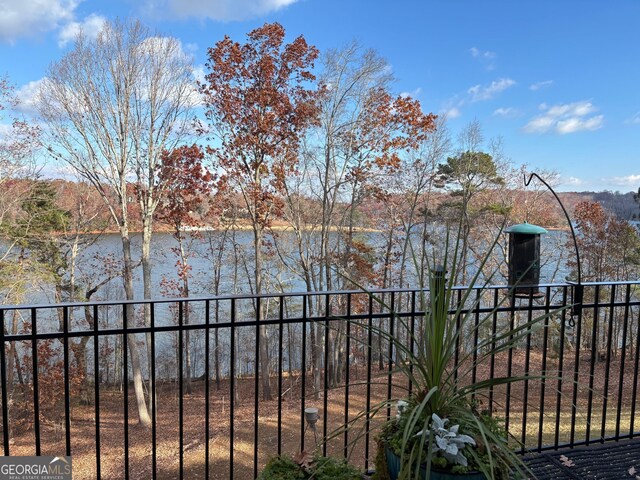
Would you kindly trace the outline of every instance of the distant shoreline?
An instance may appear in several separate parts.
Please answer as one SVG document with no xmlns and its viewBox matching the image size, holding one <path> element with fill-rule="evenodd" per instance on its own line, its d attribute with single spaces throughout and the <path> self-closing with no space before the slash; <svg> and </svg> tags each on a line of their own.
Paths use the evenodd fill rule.
<svg viewBox="0 0 640 480">
<path fill-rule="evenodd" d="M 193 227 L 181 230 L 182 233 L 203 232 L 212 232 L 228 230 L 231 231 L 252 231 L 251 225 L 235 225 L 228 228 L 222 227 Z M 102 231 L 91 231 L 79 233 L 82 235 L 119 234 L 119 230 L 115 229 L 107 229 Z M 290 225 L 273 225 L 264 231 L 272 230 L 278 232 L 294 231 L 294 227 Z M 381 232 L 381 230 L 368 227 L 354 227 L 352 231 L 359 233 L 372 233 Z M 174 234 L 173 230 L 162 227 L 163 228 L 154 229 L 152 233 Z M 315 225 L 303 230 L 307 232 L 312 231 L 320 231 L 320 225 Z M 135 235 L 142 234 L 142 230 L 130 230 L 128 234 Z M 335 232 L 347 229 L 340 229 L 332 225 L 329 230 Z M 59 236 L 64 235 L 64 232 L 57 232 L 53 234 Z"/>
</svg>

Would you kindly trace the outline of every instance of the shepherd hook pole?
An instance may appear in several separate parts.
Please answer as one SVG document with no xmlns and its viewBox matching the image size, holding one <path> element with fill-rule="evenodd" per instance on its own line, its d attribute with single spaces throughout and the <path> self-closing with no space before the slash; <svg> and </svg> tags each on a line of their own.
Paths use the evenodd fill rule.
<svg viewBox="0 0 640 480">
<path fill-rule="evenodd" d="M 569 215 L 563 204 L 557 194 L 545 180 L 536 173 L 532 172 L 527 180 L 526 173 L 524 176 L 524 186 L 529 186 L 534 176 L 535 177 L 548 188 L 551 193 L 552 193 L 562 209 L 570 228 L 576 255 L 577 265 L 577 283 L 571 282 L 573 286 L 573 298 L 574 304 L 572 305 L 571 314 L 573 316 L 580 315 L 582 311 L 583 293 L 583 289 L 581 273 L 581 263 L 577 239 L 574 228 Z M 573 327 L 575 324 L 572 317 L 569 322 L 569 326 Z"/>
</svg>

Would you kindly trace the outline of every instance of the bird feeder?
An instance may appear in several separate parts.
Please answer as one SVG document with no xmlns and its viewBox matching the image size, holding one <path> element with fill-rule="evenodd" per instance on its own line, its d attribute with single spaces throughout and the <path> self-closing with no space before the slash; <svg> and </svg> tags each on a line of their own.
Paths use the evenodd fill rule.
<svg viewBox="0 0 640 480">
<path fill-rule="evenodd" d="M 537 297 L 542 295 L 538 288 L 540 276 L 540 235 L 547 233 L 547 229 L 532 224 L 526 223 L 511 226 L 504 231 L 509 234 L 509 247 L 508 270 L 509 275 L 508 284 L 513 290 L 514 297 Z"/>
</svg>

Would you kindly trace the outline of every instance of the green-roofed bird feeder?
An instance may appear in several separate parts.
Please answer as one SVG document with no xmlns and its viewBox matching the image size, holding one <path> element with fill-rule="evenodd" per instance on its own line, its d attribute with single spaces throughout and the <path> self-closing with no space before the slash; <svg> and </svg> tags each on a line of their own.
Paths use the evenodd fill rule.
<svg viewBox="0 0 640 480">
<path fill-rule="evenodd" d="M 538 288 L 540 277 L 540 235 L 547 233 L 547 230 L 539 226 L 531 224 L 525 223 L 514 225 L 504 231 L 509 234 L 509 247 L 508 270 L 509 275 L 508 284 L 513 290 L 513 295 L 520 298 L 539 297 L 543 295 Z"/>
</svg>

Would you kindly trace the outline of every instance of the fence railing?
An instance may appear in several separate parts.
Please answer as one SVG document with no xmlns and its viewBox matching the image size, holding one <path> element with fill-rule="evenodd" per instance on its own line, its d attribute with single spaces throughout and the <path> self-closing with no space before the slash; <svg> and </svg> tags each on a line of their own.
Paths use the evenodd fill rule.
<svg viewBox="0 0 640 480">
<path fill-rule="evenodd" d="M 316 441 L 325 454 L 345 456 L 364 469 L 373 468 L 376 428 L 391 412 L 391 405 L 376 416 L 358 415 L 387 400 L 406 397 L 408 385 L 394 374 L 394 363 L 404 361 L 379 332 L 389 332 L 413 345 L 423 326 L 422 293 L 416 290 L 389 290 L 366 293 L 353 291 L 178 299 L 150 301 L 1 306 L 0 367 L 2 386 L 2 438 L 4 455 L 72 455 L 75 478 L 254 478 L 270 456 L 313 448 Z M 585 283 L 583 307 L 579 316 L 571 316 L 571 284 L 541 285 L 542 296 L 511 299 L 505 287 L 484 287 L 470 296 L 470 311 L 476 322 L 469 335 L 461 335 L 456 358 L 478 358 L 478 346 L 504 328 L 522 325 L 541 315 L 540 324 L 531 327 L 521 342 L 473 367 L 460 383 L 507 375 L 522 375 L 523 381 L 494 388 L 477 400 L 479 407 L 503 419 L 519 451 L 538 451 L 640 435 L 636 421 L 640 340 L 640 282 Z M 150 427 L 140 425 L 136 382 L 144 387 L 144 403 L 150 416 Z M 304 409 L 317 406 L 321 415 L 315 431 L 305 423 Z M 352 428 L 331 435 L 347 422 Z"/>
</svg>

